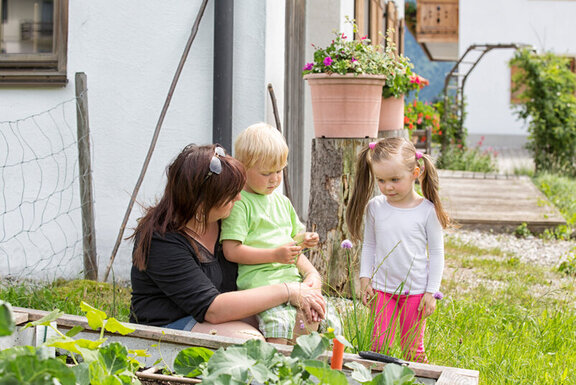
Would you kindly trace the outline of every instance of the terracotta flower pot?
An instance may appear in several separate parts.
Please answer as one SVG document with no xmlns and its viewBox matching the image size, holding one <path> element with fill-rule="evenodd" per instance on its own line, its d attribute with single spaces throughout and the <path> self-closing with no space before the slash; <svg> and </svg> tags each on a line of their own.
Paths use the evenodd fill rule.
<svg viewBox="0 0 576 385">
<path fill-rule="evenodd" d="M 380 75 L 359 75 L 349 74 L 343 75 L 323 73 L 319 74 L 308 74 L 303 77 L 310 85 L 315 133 L 315 137 L 346 138 L 352 138 L 377 137 L 382 87 L 385 82 L 385 77 Z"/>
<path fill-rule="evenodd" d="M 397 98 L 393 97 L 383 98 L 382 99 L 380 110 L 379 131 L 402 130 L 404 126 L 404 95 Z"/>
</svg>

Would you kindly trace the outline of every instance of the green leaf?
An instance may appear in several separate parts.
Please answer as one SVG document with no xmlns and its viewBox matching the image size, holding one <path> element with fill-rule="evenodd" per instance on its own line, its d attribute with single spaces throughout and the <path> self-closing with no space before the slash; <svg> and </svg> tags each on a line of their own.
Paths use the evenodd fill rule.
<svg viewBox="0 0 576 385">
<path fill-rule="evenodd" d="M 52 358 L 47 360 L 41 360 L 35 356 L 23 356 L 9 362 L 3 367 L 2 376 L 0 384 L 38 384 L 43 383 L 50 384 L 57 383 L 52 379 L 57 379 L 60 384 L 65 385 L 75 385 L 75 376 L 73 371 L 60 361 Z"/>
<path fill-rule="evenodd" d="M 73 366 L 71 368 L 75 375 L 77 384 L 80 385 L 90 385 L 90 372 L 88 363 L 84 362 L 83 362 Z"/>
<path fill-rule="evenodd" d="M 376 385 L 404 385 L 413 384 L 415 379 L 413 371 L 407 367 L 394 364 L 387 364 L 381 373 L 375 376 L 371 384 Z"/>
<path fill-rule="evenodd" d="M 274 358 L 278 353 L 277 349 L 271 344 L 261 340 L 257 339 L 253 339 L 245 342 L 243 345 L 247 350 L 247 353 L 250 357 L 265 363 L 271 363 L 274 359 Z"/>
<path fill-rule="evenodd" d="M 345 364 L 345 368 L 346 367 L 353 370 L 351 376 L 355 380 L 363 384 L 372 382 L 372 377 L 371 370 L 367 368 L 363 365 L 357 362 L 352 361 Z"/>
<path fill-rule="evenodd" d="M 5 336 L 10 335 L 14 332 L 15 328 L 15 324 L 14 322 L 12 309 L 10 304 L 6 302 L 0 300 L 0 336 Z"/>
<path fill-rule="evenodd" d="M 262 363 L 253 358 L 248 355 L 248 348 L 241 346 L 229 346 L 226 350 L 220 349 L 215 352 L 209 361 L 207 369 L 210 377 L 216 377 L 224 373 L 230 374 L 234 378 L 241 381 L 246 381 L 252 377 L 259 382 L 263 383 L 270 379 L 275 377 L 274 373 Z"/>
<path fill-rule="evenodd" d="M 109 318 L 106 322 L 104 326 L 106 330 L 112 333 L 118 333 L 122 335 L 125 335 L 131 333 L 135 331 L 135 329 L 127 326 L 118 321 L 114 318 Z"/>
<path fill-rule="evenodd" d="M 128 359 L 128 352 L 127 348 L 123 345 L 117 342 L 113 342 L 106 346 L 99 348 L 99 359 L 103 366 L 108 372 L 108 374 L 114 375 L 123 372 L 129 368 Z"/>
<path fill-rule="evenodd" d="M 290 357 L 296 358 L 307 359 L 315 359 L 323 353 L 327 349 L 329 345 L 329 341 L 321 335 L 315 332 L 308 335 L 299 336 L 296 341 L 297 343 L 294 347 Z"/>
<path fill-rule="evenodd" d="M 96 330 L 102 327 L 104 321 L 107 317 L 106 313 L 93 307 L 82 301 L 80 306 L 82 311 L 85 311 L 89 326 L 93 329 Z"/>
<path fill-rule="evenodd" d="M 234 378 L 229 374 L 222 373 L 217 376 L 213 377 L 205 378 L 202 380 L 202 384 L 205 385 L 244 385 L 247 383 L 244 381 L 238 380 Z"/>
<path fill-rule="evenodd" d="M 26 324 L 23 328 L 24 329 L 30 327 L 42 325 L 43 326 L 49 326 L 50 324 L 51 323 L 55 321 L 63 315 L 65 313 L 58 310 L 60 309 L 56 309 L 51 312 L 45 316 L 36 321 L 30 322 Z"/>
<path fill-rule="evenodd" d="M 202 347 L 190 347 L 180 351 L 176 357 L 173 365 L 175 373 L 187 377 L 194 377 L 201 374 L 200 364 L 208 362 L 214 353 L 210 350 Z"/>
<path fill-rule="evenodd" d="M 326 362 L 311 360 L 305 360 L 305 369 L 311 374 L 320 380 L 320 383 L 328 384 L 333 385 L 348 385 L 348 381 L 344 373 L 338 370 L 331 369 Z"/>
<path fill-rule="evenodd" d="M 76 326 L 75 326 L 66 333 L 64 334 L 69 337 L 73 337 L 75 336 L 79 333 L 84 330 L 84 328 L 78 325 Z"/>
</svg>

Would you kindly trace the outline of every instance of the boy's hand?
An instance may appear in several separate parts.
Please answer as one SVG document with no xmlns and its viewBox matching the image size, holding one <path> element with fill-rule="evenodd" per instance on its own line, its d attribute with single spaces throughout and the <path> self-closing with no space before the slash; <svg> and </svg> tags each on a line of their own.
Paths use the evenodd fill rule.
<svg viewBox="0 0 576 385">
<path fill-rule="evenodd" d="M 297 235 L 295 238 L 300 245 L 305 248 L 311 248 L 316 247 L 319 241 L 319 235 L 315 232 L 305 232 Z"/>
<path fill-rule="evenodd" d="M 371 279 L 366 277 L 362 277 L 361 279 L 360 277 L 361 291 L 361 295 L 362 303 L 367 306 L 372 300 L 375 295 L 374 291 L 371 285 Z"/>
<path fill-rule="evenodd" d="M 423 318 L 429 317 L 430 315 L 434 313 L 436 305 L 436 300 L 433 293 L 429 293 L 427 291 L 422 298 L 417 311 L 422 312 Z"/>
<path fill-rule="evenodd" d="M 300 253 L 301 253 L 302 247 L 292 242 L 281 246 L 273 250 L 274 258 L 276 263 L 291 264 L 295 264 Z"/>
</svg>

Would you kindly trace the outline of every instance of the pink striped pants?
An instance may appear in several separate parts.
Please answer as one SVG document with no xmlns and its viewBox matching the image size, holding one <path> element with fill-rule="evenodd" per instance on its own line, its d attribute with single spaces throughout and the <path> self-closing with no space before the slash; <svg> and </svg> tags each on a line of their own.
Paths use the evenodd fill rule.
<svg viewBox="0 0 576 385">
<path fill-rule="evenodd" d="M 422 314 L 418 311 L 418 307 L 424 294 L 414 295 L 395 295 L 376 290 L 376 298 L 373 309 L 375 318 L 373 333 L 373 350 L 377 352 L 386 351 L 388 347 L 392 347 L 394 340 L 396 329 L 399 325 L 401 333 L 401 338 L 400 342 L 405 360 L 428 363 L 424 347 L 424 336 L 426 320 L 422 318 Z"/>
</svg>

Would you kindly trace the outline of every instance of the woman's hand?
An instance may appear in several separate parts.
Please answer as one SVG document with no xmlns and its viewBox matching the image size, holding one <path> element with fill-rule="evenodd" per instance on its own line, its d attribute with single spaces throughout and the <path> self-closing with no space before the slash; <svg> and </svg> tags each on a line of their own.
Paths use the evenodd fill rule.
<svg viewBox="0 0 576 385">
<path fill-rule="evenodd" d="M 367 306 L 372 300 L 375 295 L 375 293 L 371 285 L 371 279 L 366 277 L 362 277 L 361 279 L 360 277 L 361 291 L 361 295 L 362 303 Z"/>
<path fill-rule="evenodd" d="M 302 247 L 294 244 L 294 241 L 289 243 L 273 249 L 274 261 L 278 263 L 289 264 L 295 264 L 302 250 Z"/>
<path fill-rule="evenodd" d="M 305 277 L 303 281 L 303 285 L 305 285 L 309 287 L 310 288 L 317 289 L 321 290 L 322 286 L 322 280 L 319 273 L 316 271 L 312 272 L 307 273 Z"/>
<path fill-rule="evenodd" d="M 300 283 L 288 283 L 290 291 L 290 303 L 294 306 L 299 307 L 304 313 L 307 319 L 312 322 L 317 322 L 325 318 L 326 304 L 320 290 L 308 286 Z"/>
<path fill-rule="evenodd" d="M 434 313 L 436 305 L 436 300 L 433 293 L 430 293 L 426 292 L 422 298 L 418 307 L 418 312 L 422 312 L 423 318 L 429 317 L 430 315 Z"/>
</svg>

